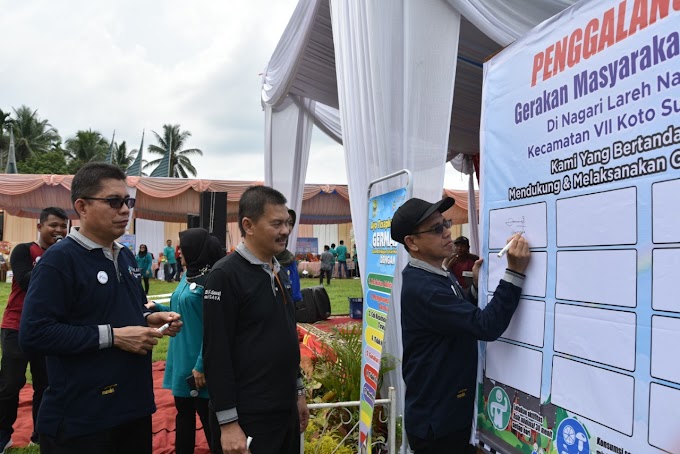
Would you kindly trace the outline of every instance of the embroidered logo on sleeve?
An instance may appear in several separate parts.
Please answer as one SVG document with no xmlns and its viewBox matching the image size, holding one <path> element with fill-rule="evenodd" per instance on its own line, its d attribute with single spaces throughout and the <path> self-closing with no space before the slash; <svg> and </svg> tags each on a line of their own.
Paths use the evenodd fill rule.
<svg viewBox="0 0 680 454">
<path fill-rule="evenodd" d="M 117 384 L 113 384 L 105 387 L 101 390 L 101 395 L 103 396 L 107 395 L 111 395 L 115 393 L 116 391 Z"/>
<path fill-rule="evenodd" d="M 142 277 L 140 269 L 141 268 L 130 266 L 128 268 L 129 273 L 132 277 L 136 279 L 140 279 Z"/>
<path fill-rule="evenodd" d="M 209 300 L 221 301 L 221 291 L 216 291 L 211 289 L 207 289 L 204 293 L 204 299 Z"/>
</svg>

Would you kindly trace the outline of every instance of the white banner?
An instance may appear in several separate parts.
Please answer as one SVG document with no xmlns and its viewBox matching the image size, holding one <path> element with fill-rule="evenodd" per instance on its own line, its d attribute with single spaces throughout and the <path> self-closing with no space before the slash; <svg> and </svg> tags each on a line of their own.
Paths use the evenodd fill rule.
<svg viewBox="0 0 680 454">
<path fill-rule="evenodd" d="M 507 263 L 495 255 L 512 233 L 521 231 L 533 249 L 520 305 L 502 339 L 486 345 L 478 389 L 477 424 L 480 440 L 504 453 L 637 453 L 680 452 L 677 410 L 680 406 L 680 362 L 675 351 L 680 342 L 680 301 L 677 289 L 680 264 L 680 0 L 583 1 L 530 32 L 486 64 L 482 122 L 482 256 L 485 260 L 480 286 L 480 301 L 488 302 Z"/>
</svg>

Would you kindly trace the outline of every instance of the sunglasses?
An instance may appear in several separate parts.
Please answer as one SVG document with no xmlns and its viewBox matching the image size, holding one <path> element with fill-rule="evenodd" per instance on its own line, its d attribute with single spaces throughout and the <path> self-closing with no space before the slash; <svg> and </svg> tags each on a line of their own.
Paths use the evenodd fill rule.
<svg viewBox="0 0 680 454">
<path fill-rule="evenodd" d="M 453 224 L 451 220 L 444 220 L 443 223 L 435 225 L 433 228 L 426 230 L 412 233 L 412 235 L 434 232 L 435 234 L 440 235 L 443 233 L 444 229 L 449 229 Z"/>
<path fill-rule="evenodd" d="M 99 200 L 108 202 L 111 208 L 119 209 L 125 204 L 129 208 L 133 208 L 137 199 L 128 197 L 124 198 L 120 197 L 96 198 L 97 197 L 81 197 L 82 199 L 89 200 Z"/>
</svg>

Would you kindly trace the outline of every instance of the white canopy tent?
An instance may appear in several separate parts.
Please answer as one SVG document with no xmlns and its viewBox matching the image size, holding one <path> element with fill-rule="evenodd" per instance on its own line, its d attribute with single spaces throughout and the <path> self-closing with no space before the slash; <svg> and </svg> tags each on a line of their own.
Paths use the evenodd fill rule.
<svg viewBox="0 0 680 454">
<path fill-rule="evenodd" d="M 538 24 L 572 4 L 574 0 L 378 0 L 357 2 L 352 0 L 300 0 L 264 72 L 261 96 L 266 118 L 265 137 L 265 183 L 283 191 L 294 209 L 299 210 L 310 145 L 311 130 L 314 124 L 344 146 L 352 215 L 359 251 L 366 250 L 367 188 L 371 181 L 404 168 L 413 173 L 413 195 L 428 200 L 440 199 L 446 160 L 468 168 L 465 157 L 479 153 L 479 121 L 481 105 L 482 67 L 484 60 Z M 389 316 L 384 351 L 401 359 L 400 300 L 401 274 L 397 273 L 394 282 L 393 306 Z M 389 384 L 396 387 L 403 402 L 403 384 L 400 367 L 388 379 Z M 377 194 L 403 186 L 403 180 L 378 184 Z M 476 207 L 470 202 L 470 223 L 476 220 Z M 406 257 L 402 250 L 396 269 L 403 269 Z M 471 225 L 473 243 L 478 243 L 476 226 Z"/>
</svg>

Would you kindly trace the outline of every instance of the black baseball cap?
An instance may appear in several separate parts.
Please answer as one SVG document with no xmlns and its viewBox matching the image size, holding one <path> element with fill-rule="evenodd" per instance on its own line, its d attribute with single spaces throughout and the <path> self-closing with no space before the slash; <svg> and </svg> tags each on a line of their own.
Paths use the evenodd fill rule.
<svg viewBox="0 0 680 454">
<path fill-rule="evenodd" d="M 469 245 L 469 240 L 468 238 L 464 236 L 459 236 L 461 237 L 456 238 L 454 242 L 452 243 L 456 244 L 463 243 Z"/>
<path fill-rule="evenodd" d="M 416 227 L 430 216 L 437 211 L 441 213 L 449 209 L 455 202 L 453 198 L 447 197 L 437 202 L 433 203 L 417 198 L 411 198 L 398 208 L 392 219 L 391 230 L 391 238 L 399 243 L 404 244 L 404 237 L 416 231 Z"/>
</svg>

